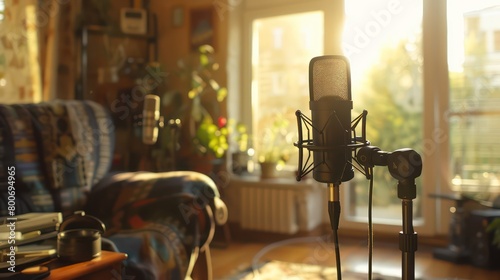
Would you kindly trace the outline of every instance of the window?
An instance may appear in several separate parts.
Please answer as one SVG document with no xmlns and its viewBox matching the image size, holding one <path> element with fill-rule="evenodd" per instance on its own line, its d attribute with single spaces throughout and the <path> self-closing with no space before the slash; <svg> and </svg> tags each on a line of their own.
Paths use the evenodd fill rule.
<svg viewBox="0 0 500 280">
<path fill-rule="evenodd" d="M 324 29 L 324 54 L 345 54 L 351 62 L 352 88 L 355 116 L 364 109 L 368 110 L 367 137 L 375 145 L 386 151 L 407 147 L 414 149 L 423 156 L 424 170 L 417 183 L 418 193 L 414 209 L 418 232 L 425 234 L 447 233 L 450 216 L 449 208 L 454 202 L 430 198 L 431 194 L 457 192 L 497 195 L 500 191 L 500 153 L 495 145 L 500 135 L 500 57 L 499 51 L 500 9 L 496 0 L 481 0 L 473 1 L 459 0 L 437 1 L 433 0 L 319 1 L 290 1 L 296 4 L 279 5 L 285 1 L 275 0 L 244 2 L 241 9 L 247 10 L 245 3 L 258 12 L 241 12 L 252 19 L 245 21 L 243 30 L 254 30 L 243 36 L 241 71 L 244 77 L 260 74 L 257 68 L 245 69 L 245 59 L 257 61 L 250 50 L 261 44 L 253 35 L 257 24 L 269 24 L 283 15 L 297 15 L 308 12 L 323 11 Z M 382 167 L 376 181 L 374 219 L 380 225 L 379 230 L 399 230 L 401 208 L 394 181 Z M 285 83 L 290 75 L 277 70 L 266 75 L 266 91 L 259 95 L 258 103 L 252 103 L 252 112 L 240 105 L 250 125 L 262 108 L 268 101 L 272 108 L 283 110 L 289 104 L 293 104 L 287 112 L 293 112 L 301 107 L 292 103 Z M 367 183 L 362 179 L 349 181 L 341 190 L 346 197 L 343 203 L 343 227 L 365 229 Z M 270 45 L 258 50 L 260 55 L 267 53 L 259 63 L 266 63 L 290 49 L 297 53 L 314 40 L 290 46 L 286 44 L 287 29 L 279 26 L 273 27 L 265 28 Z M 256 80 L 242 79 L 243 87 L 240 104 L 250 104 L 249 97 L 264 86 Z M 308 70 L 293 75 L 298 88 L 306 88 L 303 81 L 308 75 Z M 321 1 L 322 9 L 289 9 L 299 2 L 307 6 Z M 330 22 L 333 17 L 346 23 L 343 38 L 332 27 L 340 26 L 339 22 Z M 345 14 L 333 16 L 327 13 L 345 8 Z M 299 28 L 295 28 L 295 36 L 305 36 Z M 304 62 L 309 62 L 313 55 L 301 51 L 307 57 Z M 308 95 L 307 89 L 302 89 L 304 96 Z"/>
<path fill-rule="evenodd" d="M 250 87 L 252 124 L 257 141 L 262 139 L 260 132 L 268 125 L 275 116 L 284 116 L 289 123 L 288 130 L 296 141 L 296 125 L 295 112 L 298 108 L 310 117 L 308 79 L 308 65 L 311 58 L 319 55 L 344 53 L 351 61 L 352 91 L 354 106 L 352 117 L 356 116 L 364 109 L 368 109 L 368 140 L 387 151 L 410 147 L 421 152 L 423 103 L 422 98 L 422 52 L 421 45 L 422 2 L 411 0 L 398 1 L 384 0 L 373 1 L 351 0 L 345 2 L 346 18 L 344 36 L 336 36 L 335 26 L 343 26 L 338 22 L 331 22 L 332 15 L 327 13 L 344 6 L 340 1 L 321 1 L 323 9 L 301 9 L 285 12 L 281 5 L 274 13 L 272 8 L 260 10 L 259 13 L 247 12 L 248 18 L 245 27 L 251 29 L 251 43 L 243 44 L 251 47 L 251 70 L 244 70 L 251 78 L 245 87 Z M 375 215 L 379 223 L 399 224 L 401 220 L 401 205 L 397 193 L 396 182 L 389 174 L 386 168 L 378 168 Z M 361 177 L 342 186 L 346 197 L 343 208 L 345 226 L 353 226 L 366 219 L 368 182 Z M 415 216 L 424 223 L 420 198 L 416 204 Z M 290 157 L 290 168 L 296 169 L 297 159 Z M 254 142 L 257 154 L 262 146 Z M 289 142 L 287 147 L 296 150 Z M 420 188 L 419 197 L 424 192 Z M 339 46 L 332 49 L 332 44 Z M 242 99 L 249 98 L 243 94 Z M 263 147 L 273 146 L 264 144 Z"/>
<path fill-rule="evenodd" d="M 252 38 L 254 45 L 252 52 L 252 87 L 253 123 L 254 146 L 260 161 L 280 160 L 288 162 L 292 168 L 296 168 L 297 162 L 297 149 L 292 145 L 297 133 L 297 126 L 295 112 L 298 108 L 304 112 L 309 112 L 308 103 L 309 99 L 308 90 L 308 66 L 310 58 L 323 54 L 323 13 L 319 11 L 306 12 L 260 18 L 253 20 L 252 29 Z M 282 103 L 286 99 L 286 104 Z"/>
<path fill-rule="evenodd" d="M 297 159 L 298 149 L 292 145 L 297 136 L 297 123 L 295 111 L 299 109 L 309 113 L 308 65 L 311 58 L 326 53 L 339 52 L 340 48 L 333 44 L 340 38 L 341 28 L 342 10 L 332 9 L 332 0 L 302 1 L 298 0 L 288 1 L 284 6 L 281 0 L 257 0 L 255 1 L 242 1 L 240 5 L 232 7 L 232 21 L 229 25 L 231 52 L 228 63 L 236 69 L 240 66 L 241 77 L 230 74 L 228 80 L 228 91 L 241 91 L 240 97 L 228 96 L 228 113 L 230 117 L 238 119 L 247 124 L 253 139 L 251 144 L 255 149 L 254 161 L 270 158 L 287 160 L 281 167 L 281 174 L 292 174 L 297 168 Z M 279 132 L 276 138 L 268 137 Z M 241 59 L 236 55 L 241 50 Z M 333 3 L 338 3 L 342 0 L 334 0 Z"/>
<path fill-rule="evenodd" d="M 4 0 L 0 0 L 0 22 L 4 20 L 5 2 Z"/>
<path fill-rule="evenodd" d="M 422 154 L 423 129 L 422 124 L 423 102 L 422 71 L 422 1 L 406 0 L 394 1 L 382 0 L 370 1 L 369 5 L 363 0 L 345 0 L 346 20 L 343 39 L 344 54 L 350 59 L 352 78 L 352 93 L 355 113 L 352 115 L 359 115 L 364 108 L 368 111 L 367 124 L 367 137 L 373 145 L 389 152 L 403 148 L 411 148 Z M 374 220 L 383 223 L 398 224 L 401 220 L 401 203 L 397 193 L 396 181 L 389 173 L 387 167 L 375 167 L 374 172 L 375 189 L 374 193 L 373 212 Z M 368 189 L 365 177 L 358 171 L 348 190 L 346 213 L 348 219 L 358 221 L 366 221 L 367 213 Z M 421 202 L 422 188 L 418 187 L 419 192 L 414 207 L 414 216 L 416 221 L 422 220 Z M 421 186 L 420 177 L 416 185 Z"/>
<path fill-rule="evenodd" d="M 452 189 L 458 192 L 475 195 L 482 199 L 488 199 L 497 195 L 500 191 L 500 153 L 496 147 L 500 134 L 500 7 L 497 1 L 481 0 L 483 1 L 449 1 L 448 6 L 449 45 L 450 103 L 449 121 L 450 125 L 450 144 L 451 156 L 450 160 Z"/>
</svg>

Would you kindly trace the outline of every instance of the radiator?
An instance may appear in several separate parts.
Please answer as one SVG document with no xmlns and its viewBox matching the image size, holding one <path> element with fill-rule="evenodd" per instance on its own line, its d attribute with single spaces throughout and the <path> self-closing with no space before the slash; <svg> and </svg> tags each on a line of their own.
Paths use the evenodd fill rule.
<svg viewBox="0 0 500 280">
<path fill-rule="evenodd" d="M 297 232 L 299 228 L 297 219 L 296 194 L 297 196 L 296 188 L 281 186 L 267 186 L 259 184 L 243 184 L 240 189 L 240 199 L 241 213 L 240 222 L 243 229 L 281 233 L 292 234 Z"/>
</svg>

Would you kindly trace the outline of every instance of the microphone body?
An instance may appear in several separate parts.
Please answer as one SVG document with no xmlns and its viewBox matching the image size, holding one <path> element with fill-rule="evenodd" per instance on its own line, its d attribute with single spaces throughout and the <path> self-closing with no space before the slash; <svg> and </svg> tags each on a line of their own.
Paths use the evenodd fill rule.
<svg viewBox="0 0 500 280">
<path fill-rule="evenodd" d="M 149 94 L 145 96 L 144 103 L 143 111 L 142 140 L 144 144 L 152 145 L 156 143 L 158 136 L 158 124 L 160 117 L 159 107 L 160 103 L 160 99 L 158 96 Z"/>
<path fill-rule="evenodd" d="M 312 58 L 310 63 L 309 74 L 310 98 L 310 105 L 312 124 L 314 128 L 312 134 L 314 168 L 313 173 L 314 179 L 319 182 L 338 184 L 351 180 L 354 176 L 354 171 L 352 165 L 352 150 L 348 145 L 352 144 L 351 131 L 351 111 L 353 107 L 351 96 L 350 77 L 349 65 L 347 60 L 344 56 L 331 55 Z"/>
</svg>

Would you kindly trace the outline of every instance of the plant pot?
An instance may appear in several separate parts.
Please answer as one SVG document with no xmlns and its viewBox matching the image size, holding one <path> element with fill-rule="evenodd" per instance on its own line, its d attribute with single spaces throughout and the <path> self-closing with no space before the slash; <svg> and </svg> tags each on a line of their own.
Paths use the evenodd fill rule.
<svg viewBox="0 0 500 280">
<path fill-rule="evenodd" d="M 271 178 L 276 178 L 277 176 L 277 171 L 276 166 L 277 168 L 277 163 L 273 162 L 262 162 L 261 164 L 260 162 L 261 172 L 261 177 L 262 179 Z"/>
<path fill-rule="evenodd" d="M 241 174 L 248 171 L 248 161 L 250 160 L 250 156 L 245 152 L 237 152 L 232 154 L 232 169 L 233 173 L 240 175 Z"/>
</svg>

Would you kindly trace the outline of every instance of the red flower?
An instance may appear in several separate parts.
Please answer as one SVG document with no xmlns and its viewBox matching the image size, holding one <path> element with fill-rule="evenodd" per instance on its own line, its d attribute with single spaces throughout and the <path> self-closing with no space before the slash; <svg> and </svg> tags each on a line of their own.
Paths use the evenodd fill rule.
<svg viewBox="0 0 500 280">
<path fill-rule="evenodd" d="M 224 117 L 219 117 L 218 120 L 218 127 L 221 128 L 225 127 L 227 124 L 227 119 Z"/>
</svg>

